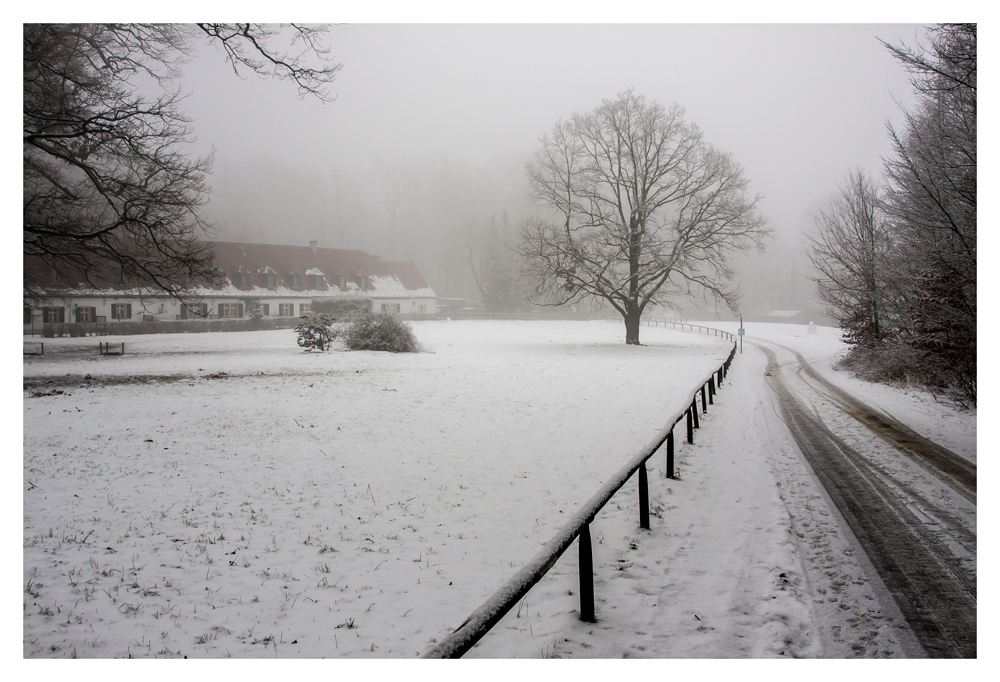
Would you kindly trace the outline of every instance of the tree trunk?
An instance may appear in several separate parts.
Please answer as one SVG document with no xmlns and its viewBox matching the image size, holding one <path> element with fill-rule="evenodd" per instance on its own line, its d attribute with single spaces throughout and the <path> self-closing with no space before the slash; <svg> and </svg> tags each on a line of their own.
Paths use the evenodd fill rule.
<svg viewBox="0 0 1000 682">
<path fill-rule="evenodd" d="M 633 345 L 640 345 L 639 338 L 639 334 L 641 315 L 638 306 L 628 305 L 624 317 L 626 329 L 626 344 Z"/>
</svg>

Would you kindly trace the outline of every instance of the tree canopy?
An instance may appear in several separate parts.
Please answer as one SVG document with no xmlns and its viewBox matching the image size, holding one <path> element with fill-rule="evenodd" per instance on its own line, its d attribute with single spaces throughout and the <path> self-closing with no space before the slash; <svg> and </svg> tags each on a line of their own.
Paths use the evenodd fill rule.
<svg viewBox="0 0 1000 682">
<path fill-rule="evenodd" d="M 684 120 L 684 110 L 676 104 L 668 108 L 628 91 L 590 111 L 559 122 L 543 140 L 527 173 L 536 200 L 550 215 L 523 223 L 518 250 L 527 265 L 527 274 L 535 283 L 535 298 L 559 305 L 587 298 L 604 300 L 624 317 L 627 343 L 638 344 L 641 315 L 649 304 L 669 304 L 670 296 L 699 294 L 735 306 L 738 293 L 730 284 L 729 255 L 761 246 L 769 233 L 765 220 L 757 211 L 761 196 L 747 196 L 748 181 L 734 159 L 705 142 L 700 129 Z"/>
</svg>

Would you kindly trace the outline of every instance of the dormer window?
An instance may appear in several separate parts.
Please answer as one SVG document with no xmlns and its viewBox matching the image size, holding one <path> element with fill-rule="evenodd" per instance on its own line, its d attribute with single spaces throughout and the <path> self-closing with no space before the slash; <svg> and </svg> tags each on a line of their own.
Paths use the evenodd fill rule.
<svg viewBox="0 0 1000 682">
<path fill-rule="evenodd" d="M 274 274 L 263 274 L 262 277 L 265 287 L 269 289 L 273 289 L 276 288 L 276 278 Z"/>
<path fill-rule="evenodd" d="M 249 288 L 250 284 L 249 279 L 249 273 L 242 272 L 238 272 L 233 274 L 233 282 L 236 287 L 241 288 Z"/>
<path fill-rule="evenodd" d="M 341 289 L 345 289 L 347 285 L 346 278 L 347 277 L 342 276 L 338 276 L 337 279 L 337 286 Z"/>
<path fill-rule="evenodd" d="M 325 288 L 323 275 L 309 275 L 309 282 L 310 288 L 315 289 L 321 289 Z"/>
<path fill-rule="evenodd" d="M 289 287 L 293 289 L 299 289 L 301 286 L 300 275 L 296 274 L 290 274 L 287 278 L 287 282 Z"/>
</svg>

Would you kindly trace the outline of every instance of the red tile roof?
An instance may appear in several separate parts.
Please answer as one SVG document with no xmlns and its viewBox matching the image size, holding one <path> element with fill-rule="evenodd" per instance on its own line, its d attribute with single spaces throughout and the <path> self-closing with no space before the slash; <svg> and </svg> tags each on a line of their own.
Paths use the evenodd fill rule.
<svg viewBox="0 0 1000 682">
<path fill-rule="evenodd" d="M 399 261 L 384 261 L 363 251 L 300 246 L 226 242 L 211 242 L 216 264 L 231 284 L 236 284 L 234 274 L 249 273 L 249 287 L 262 286 L 262 276 L 266 273 L 274 274 L 277 286 L 289 286 L 288 275 L 300 275 L 300 289 L 312 289 L 305 276 L 318 270 L 324 274 L 327 287 L 336 287 L 339 277 L 344 277 L 347 282 L 358 282 L 360 278 L 394 278 L 408 291 L 429 290 L 429 286 L 413 262 Z M 41 273 L 48 272 L 32 259 L 25 257 L 25 270 L 39 268 Z M 58 289 L 73 288 L 76 284 L 64 281 Z M 99 288 L 116 289 L 109 279 L 106 285 L 99 284 Z M 74 275 L 67 272 L 65 280 L 74 279 Z"/>
<path fill-rule="evenodd" d="M 334 285 L 339 276 L 350 281 L 358 277 L 396 277 L 407 290 L 428 289 L 429 285 L 412 262 L 398 261 L 384 261 L 363 251 L 334 249 L 306 246 L 296 246 L 222 242 L 214 242 L 215 263 L 231 281 L 235 272 L 248 272 L 252 277 L 270 270 L 280 279 L 293 273 L 304 277 L 310 270 L 320 270 L 325 276 L 328 284 Z"/>
</svg>

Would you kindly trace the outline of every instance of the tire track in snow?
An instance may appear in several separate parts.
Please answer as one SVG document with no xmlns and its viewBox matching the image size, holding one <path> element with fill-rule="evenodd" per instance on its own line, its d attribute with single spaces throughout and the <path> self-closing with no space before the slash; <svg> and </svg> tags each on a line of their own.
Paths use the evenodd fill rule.
<svg viewBox="0 0 1000 682">
<path fill-rule="evenodd" d="M 796 351 L 783 345 L 771 342 L 776 346 L 794 354 L 800 366 L 796 372 L 806 380 L 812 388 L 897 450 L 904 454 L 946 483 L 971 502 L 976 503 L 977 487 L 977 466 L 963 457 L 920 435 L 891 417 L 878 412 L 825 379 Z"/>
<path fill-rule="evenodd" d="M 767 376 L 778 398 L 782 415 L 806 459 L 852 530 L 927 653 L 936 657 L 976 657 L 976 602 L 974 578 L 966 574 L 950 548 L 927 532 L 925 525 L 890 487 L 876 467 L 831 432 L 805 408 L 790 389 L 772 350 L 755 343 L 769 358 Z"/>
</svg>

